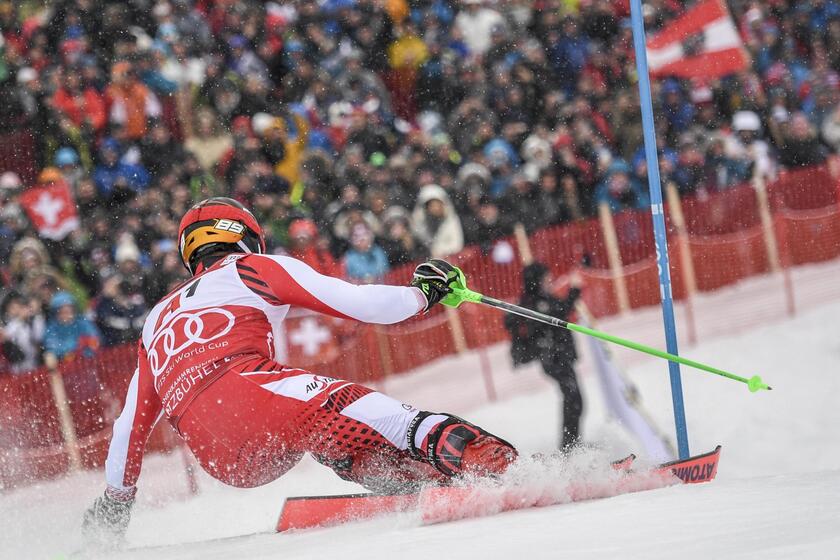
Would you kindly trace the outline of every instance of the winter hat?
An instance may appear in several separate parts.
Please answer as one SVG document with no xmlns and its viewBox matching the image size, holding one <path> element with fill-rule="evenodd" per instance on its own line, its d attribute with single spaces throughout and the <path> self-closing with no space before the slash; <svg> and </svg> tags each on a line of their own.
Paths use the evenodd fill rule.
<svg viewBox="0 0 840 560">
<path fill-rule="evenodd" d="M 483 165 L 479 163 L 470 162 L 461 167 L 458 172 L 458 177 L 459 181 L 463 182 L 467 181 L 470 177 L 475 176 L 479 178 L 484 182 L 489 182 L 491 176 L 489 170 Z"/>
<path fill-rule="evenodd" d="M 108 137 L 103 140 L 100 145 L 100 153 L 110 152 L 114 152 L 119 154 L 120 150 L 120 144 L 116 139 Z"/>
<path fill-rule="evenodd" d="M 735 131 L 751 131 L 758 132 L 761 128 L 761 124 L 759 116 L 754 111 L 737 111 L 733 116 L 732 126 Z"/>
<path fill-rule="evenodd" d="M 284 47 L 285 51 L 289 53 L 301 52 L 305 51 L 303 42 L 293 39 L 286 42 Z"/>
<path fill-rule="evenodd" d="M 691 90 L 690 95 L 691 103 L 696 104 L 711 103 L 713 100 L 713 92 L 707 85 L 703 84 L 704 85 L 698 85 L 693 89 Z"/>
<path fill-rule="evenodd" d="M 619 173 L 630 174 L 632 170 L 628 163 L 621 159 L 616 159 L 611 163 L 607 169 L 606 174 L 607 176 L 611 176 Z"/>
<path fill-rule="evenodd" d="M 158 18 L 163 18 L 169 16 L 171 13 L 171 6 L 166 2 L 159 2 L 152 8 L 152 15 Z"/>
<path fill-rule="evenodd" d="M 14 190 L 20 188 L 22 184 L 21 180 L 18 174 L 12 171 L 8 171 L 0 175 L 0 189 L 5 190 Z"/>
<path fill-rule="evenodd" d="M 119 264 L 126 261 L 140 261 L 140 252 L 136 245 L 132 242 L 122 242 L 117 248 L 115 254 L 115 262 Z"/>
<path fill-rule="evenodd" d="M 410 215 L 407 209 L 401 206 L 395 205 L 389 207 L 382 213 L 381 220 L 384 225 L 388 225 L 396 221 L 404 221 L 407 225 L 411 223 Z"/>
<path fill-rule="evenodd" d="M 38 72 L 33 68 L 29 67 L 25 67 L 18 70 L 17 75 L 17 84 L 25 84 L 37 79 L 38 77 Z"/>
<path fill-rule="evenodd" d="M 662 95 L 668 95 L 674 93 L 681 93 L 681 88 L 679 84 L 674 80 L 668 80 L 663 83 L 662 88 Z"/>
<path fill-rule="evenodd" d="M 558 150 L 565 148 L 570 147 L 574 145 L 574 140 L 572 136 L 568 134 L 561 134 L 557 136 L 554 142 L 554 148 Z"/>
<path fill-rule="evenodd" d="M 241 115 L 232 119 L 230 128 L 233 135 L 238 133 L 252 138 L 254 134 L 251 125 L 251 118 L 246 115 Z"/>
<path fill-rule="evenodd" d="M 75 165 L 79 163 L 79 158 L 75 150 L 69 147 L 61 147 L 56 153 L 54 157 L 54 164 L 59 167 L 67 165 Z"/>
<path fill-rule="evenodd" d="M 254 114 L 251 120 L 251 126 L 254 133 L 258 136 L 263 136 L 264 132 L 275 125 L 275 117 L 270 114 L 262 112 L 259 112 Z"/>
<path fill-rule="evenodd" d="M 497 168 L 504 165 L 516 163 L 516 156 L 513 147 L 506 141 L 500 138 L 496 138 L 487 143 L 483 150 L 485 157 L 488 158 L 491 168 Z"/>
<path fill-rule="evenodd" d="M 50 311 L 56 311 L 65 306 L 70 305 L 75 308 L 76 302 L 74 297 L 68 292 L 60 291 L 53 296 L 50 302 Z"/>
<path fill-rule="evenodd" d="M 230 38 L 228 42 L 229 46 L 233 49 L 244 48 L 248 45 L 248 40 L 244 36 L 240 35 L 235 35 Z"/>
<path fill-rule="evenodd" d="M 524 142 L 521 149 L 521 154 L 523 159 L 531 161 L 534 160 L 542 160 L 546 159 L 550 162 L 551 146 L 548 141 L 535 135 L 531 135 Z"/>
<path fill-rule="evenodd" d="M 294 238 L 304 237 L 315 238 L 318 234 L 317 226 L 312 220 L 306 219 L 297 219 L 292 222 L 289 227 L 289 237 Z"/>
<path fill-rule="evenodd" d="M 62 181 L 63 177 L 58 169 L 54 167 L 46 167 L 38 176 L 38 183 L 46 184 L 49 183 Z"/>
</svg>

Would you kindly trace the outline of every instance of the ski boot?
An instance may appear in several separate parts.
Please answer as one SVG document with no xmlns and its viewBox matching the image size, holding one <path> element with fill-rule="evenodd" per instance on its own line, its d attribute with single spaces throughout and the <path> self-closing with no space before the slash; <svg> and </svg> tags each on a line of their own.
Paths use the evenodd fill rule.
<svg viewBox="0 0 840 560">
<path fill-rule="evenodd" d="M 497 476 L 505 472 L 518 456 L 516 449 L 508 442 L 456 416 L 452 416 L 436 425 L 423 440 L 422 445 L 418 448 L 414 443 L 414 435 L 423 418 L 433 413 L 421 413 L 409 429 L 409 450 L 413 457 L 428 462 L 444 474 L 450 477 L 460 476 L 483 477 Z"/>
</svg>

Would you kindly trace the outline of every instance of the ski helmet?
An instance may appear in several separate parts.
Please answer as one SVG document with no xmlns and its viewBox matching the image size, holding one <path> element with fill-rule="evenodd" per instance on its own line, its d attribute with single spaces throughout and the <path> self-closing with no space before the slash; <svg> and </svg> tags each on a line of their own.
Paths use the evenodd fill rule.
<svg viewBox="0 0 840 560">
<path fill-rule="evenodd" d="M 198 265 L 202 258 L 214 253 L 264 253 L 266 248 L 262 230 L 253 214 L 238 201 L 225 197 L 212 197 L 199 202 L 187 211 L 180 222 L 178 238 L 180 255 L 183 263 L 192 274 L 196 273 Z"/>
</svg>

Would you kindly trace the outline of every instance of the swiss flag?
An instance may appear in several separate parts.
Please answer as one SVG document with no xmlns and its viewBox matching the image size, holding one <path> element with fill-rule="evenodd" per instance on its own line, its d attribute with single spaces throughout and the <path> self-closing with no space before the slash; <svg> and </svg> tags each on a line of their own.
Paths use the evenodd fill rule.
<svg viewBox="0 0 840 560">
<path fill-rule="evenodd" d="M 72 231 L 79 227 L 79 220 L 75 205 L 72 198 L 69 186 L 63 180 L 34 186 L 26 190 L 20 197 L 20 201 L 28 216 L 40 235 L 45 238 L 53 240 L 62 240 Z"/>
<path fill-rule="evenodd" d="M 293 309 L 284 321 L 285 333 L 285 346 L 286 356 L 278 356 L 278 361 L 290 363 L 298 367 L 310 367 L 337 359 L 339 351 L 338 334 L 340 320 L 323 315 L 302 310 Z"/>
<path fill-rule="evenodd" d="M 749 66 L 750 60 L 744 48 L 743 43 L 727 9 L 722 0 L 703 0 L 667 26 L 664 30 L 647 41 L 647 54 L 649 70 L 652 76 L 674 76 L 686 78 L 715 78 L 741 71 Z"/>
</svg>

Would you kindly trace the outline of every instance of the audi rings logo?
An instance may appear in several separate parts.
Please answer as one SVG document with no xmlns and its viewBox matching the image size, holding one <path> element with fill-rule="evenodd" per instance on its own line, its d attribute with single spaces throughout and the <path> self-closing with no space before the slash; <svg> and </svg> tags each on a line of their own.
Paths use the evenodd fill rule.
<svg viewBox="0 0 840 560">
<path fill-rule="evenodd" d="M 180 355 L 193 345 L 201 345 L 206 344 L 229 333 L 234 326 L 235 318 L 233 314 L 223 308 L 209 308 L 198 311 L 185 311 L 177 315 L 163 328 L 154 335 L 148 354 L 148 359 L 150 367 L 156 378 L 166 369 L 172 359 Z"/>
</svg>

